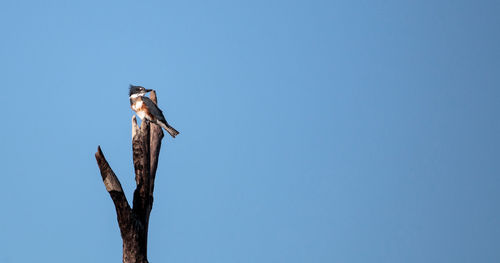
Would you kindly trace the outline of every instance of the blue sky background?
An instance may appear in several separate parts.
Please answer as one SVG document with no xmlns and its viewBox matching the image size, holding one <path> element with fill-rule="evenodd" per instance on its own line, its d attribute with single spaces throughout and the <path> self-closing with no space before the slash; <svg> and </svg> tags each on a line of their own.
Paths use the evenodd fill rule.
<svg viewBox="0 0 500 263">
<path fill-rule="evenodd" d="M 131 200 L 134 185 L 131 146 L 130 109 L 127 95 L 129 83 L 156 89 L 168 121 L 182 133 L 177 139 L 165 138 L 161 153 L 150 225 L 149 262 L 361 262 L 500 262 L 500 122 L 500 5 L 498 1 L 82 1 L 4 1 L 0 2 L 0 58 L 2 116 L 0 157 L 1 167 L 0 262 L 120 262 L 122 245 L 113 204 L 102 182 L 93 154 L 99 144 Z"/>
</svg>

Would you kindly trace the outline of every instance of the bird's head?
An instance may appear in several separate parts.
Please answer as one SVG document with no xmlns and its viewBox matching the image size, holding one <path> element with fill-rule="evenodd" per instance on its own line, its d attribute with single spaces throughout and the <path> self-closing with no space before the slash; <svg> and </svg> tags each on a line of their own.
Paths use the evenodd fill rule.
<svg viewBox="0 0 500 263">
<path fill-rule="evenodd" d="M 145 88 L 141 86 L 137 86 L 131 85 L 130 84 L 129 95 L 131 98 L 136 97 L 143 96 L 148 92 L 153 91 L 150 89 L 145 89 Z"/>
</svg>

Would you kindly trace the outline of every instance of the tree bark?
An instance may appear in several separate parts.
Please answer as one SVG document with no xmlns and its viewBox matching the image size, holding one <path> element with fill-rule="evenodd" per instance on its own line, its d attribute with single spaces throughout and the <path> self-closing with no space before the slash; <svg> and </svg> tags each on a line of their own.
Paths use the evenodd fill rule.
<svg viewBox="0 0 500 263">
<path fill-rule="evenodd" d="M 123 242 L 123 263 L 148 263 L 147 256 L 147 242 L 149 218 L 153 203 L 153 198 L 154 182 L 158 163 L 158 159 L 161 145 L 161 141 L 164 135 L 162 129 L 156 124 L 143 121 L 140 127 L 138 127 L 135 115 L 132 118 L 132 141 L 133 159 L 135 172 L 136 188 L 133 199 L 133 207 L 131 208 L 128 202 L 118 179 L 106 160 L 99 145 L 95 155 L 101 174 L 104 184 L 115 206 L 119 228 Z M 150 96 L 153 101 L 157 104 L 156 94 L 153 90 Z"/>
</svg>

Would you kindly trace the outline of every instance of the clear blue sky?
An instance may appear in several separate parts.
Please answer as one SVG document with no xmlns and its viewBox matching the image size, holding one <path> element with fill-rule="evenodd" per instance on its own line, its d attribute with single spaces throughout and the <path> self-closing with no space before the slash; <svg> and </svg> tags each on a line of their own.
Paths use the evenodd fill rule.
<svg viewBox="0 0 500 263">
<path fill-rule="evenodd" d="M 61 262 L 120 262 L 122 248 L 114 207 L 101 180 L 93 154 L 100 144 L 130 199 L 134 188 L 128 89 L 130 83 L 156 89 L 168 121 L 182 133 L 176 139 L 166 138 L 161 152 L 149 238 L 149 262 L 275 263 L 386 262 L 500 262 L 500 5 L 498 1 L 74 1 L 0 1 L 0 56 L 2 121 L 0 154 L 1 166 L 0 263 Z"/>
</svg>

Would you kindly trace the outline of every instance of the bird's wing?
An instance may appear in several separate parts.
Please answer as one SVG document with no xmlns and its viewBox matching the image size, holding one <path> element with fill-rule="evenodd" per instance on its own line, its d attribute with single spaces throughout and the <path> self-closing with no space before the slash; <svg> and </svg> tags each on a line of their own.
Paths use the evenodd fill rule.
<svg viewBox="0 0 500 263">
<path fill-rule="evenodd" d="M 151 99 L 145 96 L 143 96 L 142 99 L 145 105 L 149 110 L 149 112 L 159 120 L 163 122 L 166 122 L 165 118 L 163 114 L 163 113 Z"/>
</svg>

